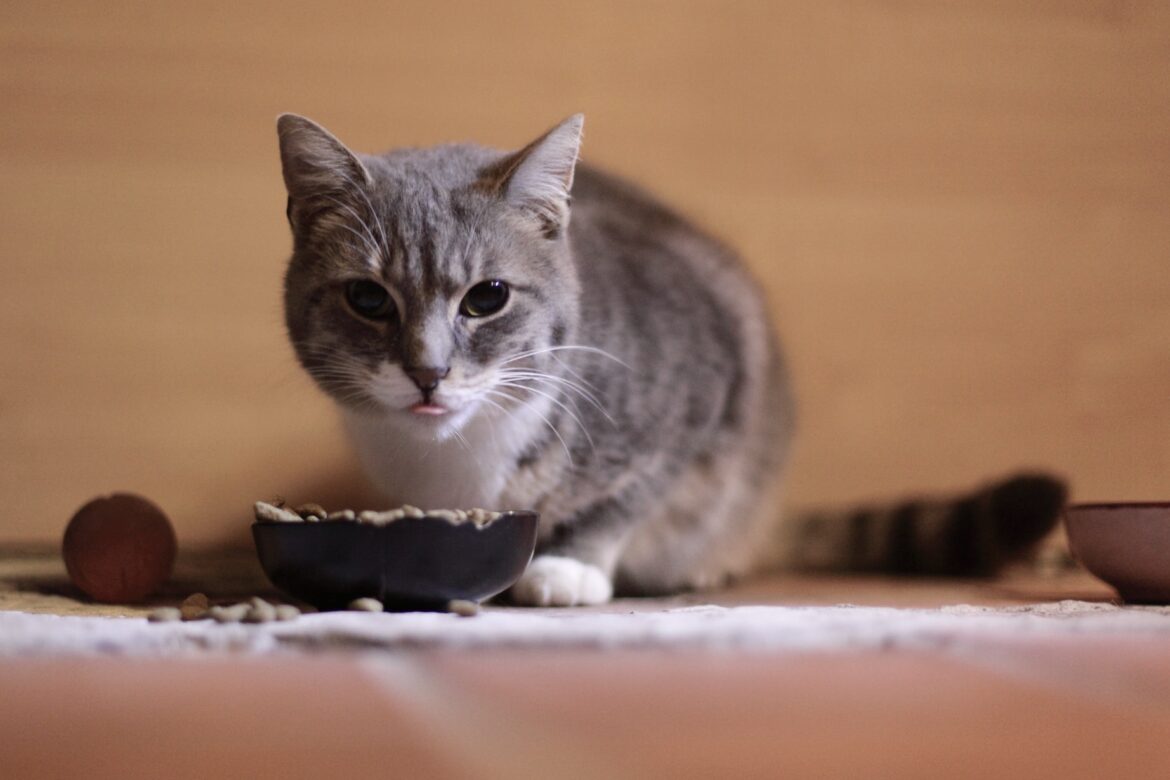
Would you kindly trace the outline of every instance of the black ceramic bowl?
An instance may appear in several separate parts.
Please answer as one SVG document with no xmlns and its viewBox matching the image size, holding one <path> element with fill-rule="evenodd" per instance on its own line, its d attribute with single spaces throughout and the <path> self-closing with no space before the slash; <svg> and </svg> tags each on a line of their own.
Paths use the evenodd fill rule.
<svg viewBox="0 0 1170 780">
<path fill-rule="evenodd" d="M 482 527 L 471 522 L 455 523 L 439 518 L 403 518 L 381 526 L 350 521 L 299 522 L 255 522 L 251 528 L 262 567 L 273 584 L 288 595 L 323 609 L 339 609 L 358 597 L 378 598 L 390 610 L 441 609 L 451 600 L 481 601 L 502 592 L 520 577 L 534 553 L 538 516 L 537 512 L 509 511 Z"/>
</svg>

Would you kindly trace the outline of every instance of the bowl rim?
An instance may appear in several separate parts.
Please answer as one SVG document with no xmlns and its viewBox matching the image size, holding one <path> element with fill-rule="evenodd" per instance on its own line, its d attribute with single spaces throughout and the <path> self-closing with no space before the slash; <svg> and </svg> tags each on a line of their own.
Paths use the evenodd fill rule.
<svg viewBox="0 0 1170 780">
<path fill-rule="evenodd" d="M 510 509 L 506 510 L 495 510 L 498 516 L 480 524 L 470 521 L 455 521 L 429 514 L 418 517 L 408 516 L 384 523 L 363 522 L 356 519 L 350 520 L 324 520 L 316 522 L 306 521 L 301 522 L 272 520 L 254 518 L 251 526 L 302 527 L 331 527 L 346 526 L 376 528 L 388 528 L 401 521 L 412 520 L 423 520 L 446 523 L 454 527 L 469 525 L 480 531 L 487 531 L 499 522 L 511 517 L 535 517 L 539 522 L 540 512 L 529 509 Z"/>
<path fill-rule="evenodd" d="M 1113 502 L 1087 502 L 1070 504 L 1067 508 L 1068 510 L 1089 509 L 1095 510 L 1104 509 L 1108 510 L 1125 509 L 1131 509 L 1170 508 L 1170 501 L 1115 501 Z"/>
</svg>

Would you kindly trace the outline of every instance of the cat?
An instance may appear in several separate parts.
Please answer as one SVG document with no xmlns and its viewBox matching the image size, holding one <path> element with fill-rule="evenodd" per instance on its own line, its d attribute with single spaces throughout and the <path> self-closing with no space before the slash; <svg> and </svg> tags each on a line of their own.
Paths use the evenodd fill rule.
<svg viewBox="0 0 1170 780">
<path fill-rule="evenodd" d="M 638 188 L 578 161 L 584 116 L 571 116 L 516 152 L 501 152 L 469 143 L 359 155 L 310 119 L 286 113 L 276 123 L 294 247 L 284 280 L 285 322 L 297 359 L 317 384 L 335 400 L 365 472 L 389 502 L 434 507 L 536 508 L 541 515 L 537 554 L 508 595 L 517 604 L 539 606 L 597 605 L 619 594 L 653 595 L 716 587 L 763 566 L 894 568 L 910 571 L 984 571 L 1032 544 L 1054 523 L 1064 486 L 1045 475 L 1025 475 L 977 492 L 963 501 L 907 504 L 893 510 L 780 520 L 779 503 L 796 419 L 790 379 L 762 294 L 733 251 Z"/>
</svg>

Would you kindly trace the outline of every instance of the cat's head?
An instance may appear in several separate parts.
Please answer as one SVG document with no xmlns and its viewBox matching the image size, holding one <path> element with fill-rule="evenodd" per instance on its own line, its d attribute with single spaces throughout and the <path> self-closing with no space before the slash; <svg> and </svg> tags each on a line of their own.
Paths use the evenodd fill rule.
<svg viewBox="0 0 1170 780">
<path fill-rule="evenodd" d="M 544 370 L 577 328 L 578 282 L 570 260 L 567 238 L 569 199 L 584 117 L 572 116 L 518 152 L 504 153 L 468 144 L 400 150 L 376 156 L 353 153 L 322 127 L 303 117 L 285 114 L 277 122 L 294 248 L 285 278 L 285 319 L 298 359 L 318 384 L 346 409 L 396 422 L 420 435 L 447 438 L 477 414 L 514 408 L 535 397 L 516 386 L 542 387 L 530 374 Z"/>
</svg>

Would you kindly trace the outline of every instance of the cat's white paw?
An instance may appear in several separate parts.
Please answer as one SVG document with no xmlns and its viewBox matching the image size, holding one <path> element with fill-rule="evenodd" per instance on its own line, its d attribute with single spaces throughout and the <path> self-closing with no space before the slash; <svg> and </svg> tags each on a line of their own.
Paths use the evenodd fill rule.
<svg viewBox="0 0 1170 780">
<path fill-rule="evenodd" d="M 524 573 L 511 590 L 511 597 L 515 603 L 526 606 L 575 606 L 603 604 L 611 600 L 613 591 L 611 581 L 600 568 L 566 557 L 545 555 L 534 558 Z"/>
</svg>

